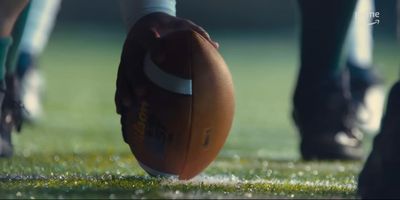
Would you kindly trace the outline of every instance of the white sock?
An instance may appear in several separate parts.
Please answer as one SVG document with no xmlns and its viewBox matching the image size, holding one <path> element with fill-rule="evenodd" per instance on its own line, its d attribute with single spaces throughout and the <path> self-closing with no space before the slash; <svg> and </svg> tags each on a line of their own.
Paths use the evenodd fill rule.
<svg viewBox="0 0 400 200">
<path fill-rule="evenodd" d="M 162 12 L 174 16 L 176 15 L 176 7 L 175 9 L 176 1 L 174 0 L 119 0 L 122 15 L 128 30 L 142 17 L 148 14 L 155 12 Z"/>
</svg>

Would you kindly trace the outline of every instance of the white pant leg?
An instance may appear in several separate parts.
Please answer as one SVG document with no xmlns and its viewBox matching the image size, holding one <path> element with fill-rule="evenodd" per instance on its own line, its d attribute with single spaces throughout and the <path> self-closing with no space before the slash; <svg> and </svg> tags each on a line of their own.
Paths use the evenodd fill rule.
<svg viewBox="0 0 400 200">
<path fill-rule="evenodd" d="M 135 24 L 137 20 L 146 15 L 155 12 L 163 12 L 173 16 L 177 15 L 176 14 L 176 1 L 174 0 L 119 0 L 120 7 L 123 19 L 126 25 L 128 30 Z"/>
<path fill-rule="evenodd" d="M 370 25 L 371 22 L 370 13 L 375 11 L 374 4 L 374 0 L 358 0 L 356 8 L 349 31 L 348 40 L 348 50 L 349 61 L 358 66 L 363 67 L 368 67 L 372 65 L 373 40 L 372 35 L 372 25 Z"/>
<path fill-rule="evenodd" d="M 31 0 L 31 7 L 29 11 L 26 25 L 23 36 L 21 40 L 21 50 L 32 54 L 33 55 L 37 55 L 41 53 L 46 45 L 51 33 L 55 23 L 56 17 L 60 8 L 61 0 Z"/>
</svg>

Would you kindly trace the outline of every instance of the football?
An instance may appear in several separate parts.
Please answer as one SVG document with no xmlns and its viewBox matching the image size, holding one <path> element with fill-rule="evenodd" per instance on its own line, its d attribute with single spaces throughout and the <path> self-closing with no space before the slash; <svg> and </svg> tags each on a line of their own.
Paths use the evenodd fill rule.
<svg viewBox="0 0 400 200">
<path fill-rule="evenodd" d="M 145 77 L 144 82 L 134 89 L 136 105 L 135 109 L 131 111 L 133 117 L 129 122 L 125 140 L 142 168 L 151 175 L 158 176 L 176 177 L 185 180 L 192 178 L 201 172 L 214 160 L 224 144 L 232 124 L 234 112 L 234 92 L 232 78 L 227 66 L 217 49 L 207 40 L 199 34 L 193 31 L 186 30 L 171 33 L 160 38 L 156 49 L 145 56 L 142 72 Z M 163 59 L 154 58 L 161 54 Z"/>
</svg>

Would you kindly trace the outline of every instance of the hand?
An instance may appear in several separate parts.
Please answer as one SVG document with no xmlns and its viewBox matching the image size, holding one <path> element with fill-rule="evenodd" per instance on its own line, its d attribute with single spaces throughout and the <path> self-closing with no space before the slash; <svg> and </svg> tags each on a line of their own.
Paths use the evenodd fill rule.
<svg viewBox="0 0 400 200">
<path fill-rule="evenodd" d="M 209 41 L 214 47 L 218 48 L 219 44 L 215 42 L 211 39 L 209 34 L 201 27 L 189 20 L 176 17 L 163 13 L 153 13 L 143 17 L 143 18 L 138 21 L 132 29 L 127 38 L 135 40 L 144 47 L 148 49 L 152 48 L 155 40 L 171 32 L 182 30 L 194 30 L 200 34 Z"/>
<path fill-rule="evenodd" d="M 182 30 L 194 30 L 200 34 L 209 41 L 215 48 L 219 48 L 219 44 L 211 39 L 209 35 L 203 28 L 188 20 L 176 17 L 163 13 L 152 13 L 141 18 L 130 31 L 125 42 L 120 65 L 119 67 L 117 81 L 117 88 L 115 96 L 115 100 L 117 111 L 120 115 L 123 108 L 131 106 L 132 102 L 132 91 L 143 79 L 140 68 L 146 52 L 154 48 L 157 39 L 171 32 Z"/>
</svg>

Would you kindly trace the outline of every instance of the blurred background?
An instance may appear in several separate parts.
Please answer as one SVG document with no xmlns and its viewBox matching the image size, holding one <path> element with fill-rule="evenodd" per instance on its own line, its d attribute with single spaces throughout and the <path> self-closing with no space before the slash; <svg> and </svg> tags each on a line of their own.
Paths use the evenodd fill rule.
<svg viewBox="0 0 400 200">
<path fill-rule="evenodd" d="M 282 0 L 278 1 L 268 0 L 252 0 L 251 3 L 245 0 L 220 0 L 216 1 L 210 0 L 193 0 L 187 1 L 181 0 L 177 0 L 177 12 L 178 16 L 188 18 L 208 29 L 215 29 L 219 30 L 224 29 L 249 30 L 256 31 L 293 30 L 298 23 L 297 0 Z M 121 25 L 119 8 L 116 2 L 111 0 L 99 0 L 93 5 L 94 0 L 83 1 L 75 0 L 64 1 L 58 19 L 59 25 L 68 24 L 87 24 L 105 26 L 110 26 Z M 388 34 L 394 36 L 396 27 L 396 0 L 387 0 L 383 1 L 376 1 L 376 11 L 380 12 L 381 23 L 375 27 L 375 32 Z"/>
<path fill-rule="evenodd" d="M 297 71 L 299 53 L 298 48 L 299 17 L 296 0 L 282 0 L 278 1 L 266 0 L 189 0 L 178 0 L 177 7 L 178 16 L 185 17 L 206 28 L 214 39 L 221 44 L 220 50 L 232 72 L 236 89 L 237 107 L 234 125 L 227 143 L 220 156 L 225 157 L 257 157 L 279 159 L 298 159 L 298 136 L 290 118 L 292 90 Z M 29 155 L 39 153 L 69 153 L 116 152 L 129 155 L 128 146 L 123 143 L 120 131 L 119 117 L 115 112 L 113 100 L 115 88 L 116 71 L 126 31 L 121 19 L 117 2 L 113 0 L 68 0 L 62 2 L 56 25 L 47 47 L 38 64 L 45 78 L 44 117 L 35 125 L 26 127 L 22 134 L 16 137 L 16 150 L 21 155 Z M 386 88 L 398 78 L 399 48 L 396 44 L 396 0 L 376 1 L 376 11 L 380 12 L 380 23 L 373 26 L 375 34 L 375 49 L 374 62 L 385 79 Z M 370 138 L 365 145 L 367 152 L 370 147 Z"/>
<path fill-rule="evenodd" d="M 21 134 L 13 134 L 15 156 L 10 159 L 0 159 L 0 198 L 117 198 L 216 198 L 215 193 L 228 197 L 258 198 L 253 193 L 261 191 L 262 198 L 356 198 L 357 177 L 363 162 L 320 161 L 302 162 L 298 151 L 299 137 L 291 119 L 292 95 L 299 64 L 299 14 L 295 0 L 177 0 L 177 15 L 189 19 L 204 27 L 220 45 L 219 50 L 228 65 L 234 80 L 236 103 L 234 123 L 227 141 L 218 158 L 204 171 L 205 181 L 213 184 L 209 186 L 200 181 L 199 185 L 167 183 L 163 180 L 149 179 L 136 162 L 128 146 L 122 139 L 121 128 L 114 104 L 115 81 L 126 30 L 122 22 L 117 0 L 63 0 L 56 25 L 46 48 L 36 64 L 43 77 L 43 117 L 24 126 Z M 399 78 L 400 50 L 396 36 L 396 0 L 376 0 L 376 10 L 379 14 L 379 24 L 373 25 L 375 37 L 373 63 L 384 78 L 385 92 Z M 365 136 L 365 157 L 370 150 L 373 135 Z M 187 191 L 191 196 L 180 196 Z M 52 3 L 56 0 L 45 0 Z M 115 196 L 119 194 L 128 196 Z"/>
</svg>

